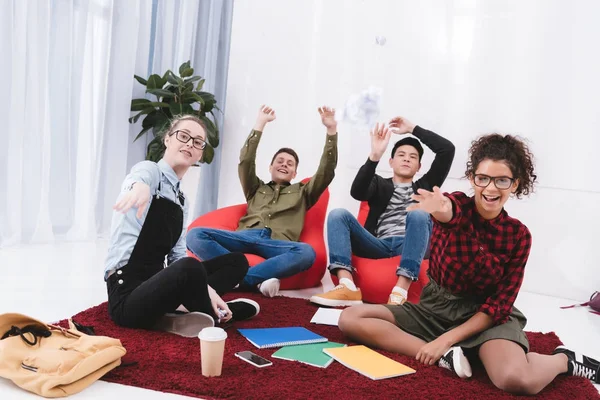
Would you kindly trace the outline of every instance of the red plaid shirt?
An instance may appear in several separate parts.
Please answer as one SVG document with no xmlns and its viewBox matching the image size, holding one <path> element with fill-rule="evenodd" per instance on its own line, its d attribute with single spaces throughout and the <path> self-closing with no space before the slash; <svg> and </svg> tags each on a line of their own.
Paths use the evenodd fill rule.
<svg viewBox="0 0 600 400">
<path fill-rule="evenodd" d="M 481 299 L 482 304 L 479 310 L 491 316 L 496 325 L 507 321 L 523 280 L 524 270 L 531 248 L 531 235 L 527 227 L 516 219 L 509 217 L 504 209 L 494 220 L 486 220 L 477 212 L 474 199 L 460 192 L 445 195 L 453 202 L 453 218 L 447 223 L 435 222 L 432 237 L 429 274 L 438 284 L 456 295 L 472 295 Z"/>
</svg>

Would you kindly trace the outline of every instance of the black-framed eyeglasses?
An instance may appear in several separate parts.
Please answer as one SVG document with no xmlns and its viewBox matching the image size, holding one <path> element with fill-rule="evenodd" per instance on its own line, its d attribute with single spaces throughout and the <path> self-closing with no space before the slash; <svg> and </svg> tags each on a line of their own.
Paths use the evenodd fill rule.
<svg viewBox="0 0 600 400">
<path fill-rule="evenodd" d="M 513 183 L 514 183 L 515 179 L 507 176 L 493 177 L 483 174 L 475 174 L 474 179 L 474 183 L 476 186 L 485 188 L 493 181 L 497 189 L 504 190 L 509 189 Z"/>
<path fill-rule="evenodd" d="M 193 145 L 196 149 L 203 150 L 206 146 L 207 144 L 205 140 L 199 137 L 193 137 L 187 133 L 183 131 L 178 130 L 174 132 L 176 139 L 181 142 L 187 144 L 191 139 L 193 144 Z"/>
</svg>

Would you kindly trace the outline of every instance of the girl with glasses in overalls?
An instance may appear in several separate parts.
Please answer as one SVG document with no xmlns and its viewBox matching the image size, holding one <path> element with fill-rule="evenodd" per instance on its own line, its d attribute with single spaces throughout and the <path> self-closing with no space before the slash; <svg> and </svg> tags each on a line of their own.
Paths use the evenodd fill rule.
<svg viewBox="0 0 600 400">
<path fill-rule="evenodd" d="M 247 299 L 238 299 L 225 303 L 220 296 L 235 287 L 244 277 L 249 267 L 245 256 L 240 253 L 232 253 L 202 262 L 186 256 L 186 244 L 185 240 L 188 205 L 180 189 L 181 179 L 188 169 L 201 160 L 206 143 L 206 131 L 204 122 L 195 116 L 188 115 L 174 118 L 168 127 L 164 136 L 165 154 L 159 162 L 144 161 L 135 165 L 125 179 L 121 192 L 114 207 L 109 247 L 104 277 L 107 284 L 110 317 L 118 324 L 125 327 L 164 330 L 188 337 L 196 337 L 200 330 L 219 322 L 251 318 L 260 312 L 258 303 Z M 182 304 L 188 312 L 175 312 Z"/>
</svg>

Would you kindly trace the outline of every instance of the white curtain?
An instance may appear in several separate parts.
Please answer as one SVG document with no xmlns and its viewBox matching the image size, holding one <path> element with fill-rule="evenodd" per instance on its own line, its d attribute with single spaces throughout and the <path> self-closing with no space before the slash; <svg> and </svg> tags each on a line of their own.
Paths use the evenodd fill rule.
<svg viewBox="0 0 600 400">
<path fill-rule="evenodd" d="M 77 1 L 57 0 L 53 1 L 16 0 L 4 1 L 0 19 L 0 50 L 3 61 L 0 70 L 5 82 L 5 91 L 0 101 L 0 119 L 4 122 L 2 154 L 0 161 L 0 181 L 3 191 L 0 201 L 0 247 L 33 242 L 49 242 L 59 238 L 82 240 L 96 237 L 101 216 L 110 207 L 105 200 L 106 189 L 122 178 L 129 142 L 127 120 L 133 82 L 132 78 L 138 47 L 138 28 L 150 19 L 150 8 L 142 1 L 115 1 L 107 0 Z"/>
<path fill-rule="evenodd" d="M 0 119 L 4 124 L 0 149 L 0 247 L 65 240 L 92 240 L 108 231 L 112 206 L 122 180 L 131 165 L 144 159 L 145 145 L 144 140 L 132 141 L 139 129 L 128 124 L 131 97 L 144 97 L 144 89 L 133 80 L 134 73 L 145 77 L 152 72 L 163 72 L 189 59 L 198 71 L 209 70 L 205 64 L 198 68 L 195 63 L 206 58 L 197 53 L 205 48 L 209 38 L 201 35 L 210 16 L 205 10 L 221 10 L 231 6 L 231 1 L 193 0 L 182 1 L 146 0 L 4 0 L 0 13 L 0 75 L 5 83 L 0 102 Z M 215 83 L 207 79 L 206 90 L 214 89 Z"/>
<path fill-rule="evenodd" d="M 168 69 L 176 71 L 181 64 L 190 60 L 195 74 L 203 77 L 206 81 L 203 90 L 214 94 L 219 108 L 224 112 L 225 104 L 225 97 L 233 7 L 233 0 L 211 0 L 195 1 L 176 0 L 158 2 L 154 21 L 156 26 L 156 38 L 153 44 L 153 53 L 151 57 L 152 72 L 161 75 Z M 197 192 L 190 210 L 190 217 L 192 218 L 215 209 L 217 205 L 220 156 L 220 146 L 215 150 L 215 158 L 211 164 L 201 166 Z M 223 114 L 215 110 L 217 127 L 223 128 Z M 223 143 L 223 130 L 221 129 L 220 138 Z M 195 174 L 188 172 L 190 176 Z"/>
</svg>

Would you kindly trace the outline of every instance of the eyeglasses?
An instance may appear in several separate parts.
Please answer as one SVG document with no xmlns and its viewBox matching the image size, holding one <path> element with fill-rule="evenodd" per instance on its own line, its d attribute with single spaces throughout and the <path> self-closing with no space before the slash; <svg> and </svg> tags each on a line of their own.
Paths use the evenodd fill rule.
<svg viewBox="0 0 600 400">
<path fill-rule="evenodd" d="M 174 132 L 176 139 L 181 142 L 187 144 L 192 139 L 193 147 L 197 149 L 202 150 L 206 147 L 207 144 L 206 141 L 199 137 L 195 137 L 193 138 L 187 133 L 179 130 Z"/>
<path fill-rule="evenodd" d="M 516 179 L 504 176 L 496 177 L 491 177 L 487 175 L 481 174 L 476 174 L 474 177 L 474 184 L 479 187 L 483 187 L 484 188 L 488 186 L 493 179 L 495 185 L 497 189 L 504 190 L 509 189 Z"/>
</svg>

